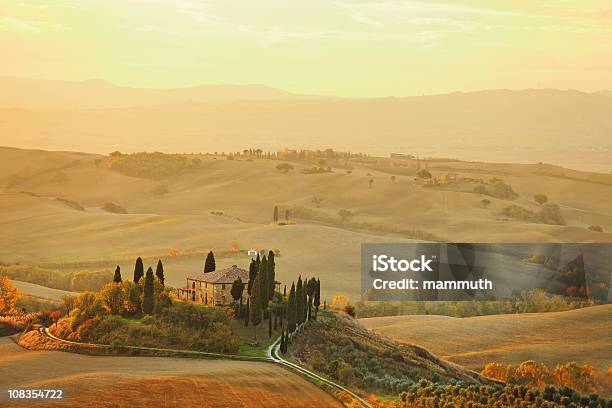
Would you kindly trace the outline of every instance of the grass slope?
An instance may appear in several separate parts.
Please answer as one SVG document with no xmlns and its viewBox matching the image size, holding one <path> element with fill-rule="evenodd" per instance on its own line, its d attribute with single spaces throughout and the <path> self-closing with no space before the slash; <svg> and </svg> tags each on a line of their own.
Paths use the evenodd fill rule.
<svg viewBox="0 0 612 408">
<path fill-rule="evenodd" d="M 65 388 L 67 400 L 53 406 L 86 406 L 94 408 L 111 407 L 156 406 L 245 407 L 329 407 L 340 406 L 337 401 L 320 389 L 298 376 L 271 364 L 239 361 L 202 360 L 148 357 L 119 357 L 91 356 L 49 351 L 30 351 L 22 349 L 7 338 L 0 338 L 0 388 Z M 7 407 L 23 405 L 16 403 L 2 405 Z"/>
<path fill-rule="evenodd" d="M 391 337 L 402 342 L 421 345 L 444 358 L 472 369 L 479 370 L 488 362 L 498 362 L 502 364 L 515 364 L 532 359 L 546 364 L 551 367 L 558 363 L 573 361 L 583 364 L 589 364 L 605 372 L 612 360 L 612 305 L 603 305 L 562 312 L 484 316 L 465 318 L 455 318 L 443 316 L 405 316 L 383 317 L 359 319 L 364 326 L 377 332 Z"/>
</svg>

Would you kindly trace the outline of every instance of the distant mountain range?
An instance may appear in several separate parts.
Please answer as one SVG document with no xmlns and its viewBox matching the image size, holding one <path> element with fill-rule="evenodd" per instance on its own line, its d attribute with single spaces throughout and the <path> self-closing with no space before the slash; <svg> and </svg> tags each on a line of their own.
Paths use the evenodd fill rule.
<svg viewBox="0 0 612 408">
<path fill-rule="evenodd" d="M 121 87 L 102 81 L 71 82 L 0 78 L 0 145 L 21 147 L 95 152 L 157 150 L 173 152 L 234 151 L 253 146 L 267 149 L 332 147 L 338 149 L 386 154 L 393 151 L 453 156 L 480 160 L 529 162 L 542 161 L 585 168 L 609 168 L 612 164 L 612 98 L 609 91 L 590 93 L 567 90 L 492 90 L 408 97 L 364 98 L 344 98 L 299 95 L 260 85 L 220 85 L 164 90 Z"/>
<path fill-rule="evenodd" d="M 312 98 L 305 95 L 299 95 L 263 85 L 206 85 L 182 88 L 168 89 L 153 89 L 119 86 L 103 80 L 71 81 L 43 80 L 7 77 L 0 77 L 0 108 L 15 107 L 33 109 L 68 109 L 115 108 L 158 105 L 182 102 L 197 102 L 247 100 L 257 100 L 261 101 Z"/>
</svg>

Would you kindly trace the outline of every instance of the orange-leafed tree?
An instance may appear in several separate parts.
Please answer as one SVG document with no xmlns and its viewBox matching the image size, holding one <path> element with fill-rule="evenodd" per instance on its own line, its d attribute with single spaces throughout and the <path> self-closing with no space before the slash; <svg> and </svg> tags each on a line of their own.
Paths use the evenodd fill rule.
<svg viewBox="0 0 612 408">
<path fill-rule="evenodd" d="M 510 374 L 511 366 L 507 367 L 503 367 L 500 363 L 487 363 L 481 373 L 485 377 L 495 380 L 506 382 Z"/>
<path fill-rule="evenodd" d="M 0 276 L 0 314 L 8 314 L 14 312 L 14 307 L 17 301 L 18 297 L 18 293 L 17 289 L 13 286 L 7 276 Z"/>
<path fill-rule="evenodd" d="M 61 316 L 61 312 L 58 310 L 54 311 L 52 311 L 49 315 L 49 317 L 54 321 L 56 328 L 57 326 L 58 320 L 59 320 Z"/>
<path fill-rule="evenodd" d="M 597 380 L 598 378 L 598 373 L 596 369 L 588 365 L 579 365 L 575 362 L 571 362 L 564 364 L 557 364 L 553 374 L 554 380 L 557 386 L 566 386 L 574 389 L 580 392 L 584 393 L 597 392 L 600 388 Z"/>
<path fill-rule="evenodd" d="M 527 386 L 531 388 L 544 389 L 545 385 L 550 384 L 552 380 L 551 374 L 547 366 L 541 363 L 537 363 L 533 360 L 529 360 L 521 363 L 516 369 L 514 373 L 514 378 L 516 383 Z"/>
</svg>

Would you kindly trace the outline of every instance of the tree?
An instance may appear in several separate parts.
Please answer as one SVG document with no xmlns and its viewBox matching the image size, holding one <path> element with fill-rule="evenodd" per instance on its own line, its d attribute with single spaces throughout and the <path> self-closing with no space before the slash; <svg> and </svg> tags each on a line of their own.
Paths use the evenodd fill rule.
<svg viewBox="0 0 612 408">
<path fill-rule="evenodd" d="M 352 317 L 355 317 L 356 313 L 356 310 L 354 306 L 350 304 L 347 304 L 344 308 L 344 312 L 348 315 Z"/>
<path fill-rule="evenodd" d="M 212 251 L 210 251 L 207 255 L 205 262 L 204 271 L 204 273 L 208 273 L 216 270 L 216 265 L 214 255 Z"/>
<path fill-rule="evenodd" d="M 273 299 L 275 291 L 275 254 L 271 249 L 268 254 L 267 265 L 267 271 L 268 293 L 268 299 L 271 300 Z"/>
<path fill-rule="evenodd" d="M 290 171 L 294 169 L 294 168 L 291 164 L 287 163 L 282 163 L 278 165 L 277 164 L 276 169 L 279 171 L 283 173 L 287 173 Z"/>
<path fill-rule="evenodd" d="M 322 198 L 314 196 L 311 201 L 312 201 L 313 204 L 315 204 L 316 208 L 320 208 L 320 205 L 324 198 Z"/>
<path fill-rule="evenodd" d="M 135 264 L 134 275 L 134 282 L 138 283 L 140 280 L 144 275 L 144 271 L 143 262 L 141 257 L 138 257 Z"/>
<path fill-rule="evenodd" d="M 248 299 L 247 302 L 244 315 L 244 326 L 247 327 L 248 327 L 250 315 L 250 299 Z"/>
<path fill-rule="evenodd" d="M 548 202 L 548 197 L 544 194 L 535 194 L 533 198 L 534 198 L 534 200 L 537 204 L 542 205 Z"/>
<path fill-rule="evenodd" d="M 249 312 L 249 319 L 254 327 L 254 339 L 257 344 L 257 334 L 256 327 L 261 323 L 262 317 L 261 298 L 262 274 L 258 273 L 252 288 L 252 292 L 249 301 L 250 301 Z"/>
<path fill-rule="evenodd" d="M 371 190 L 374 181 L 375 180 L 371 178 L 370 180 L 369 178 L 368 185 L 369 183 L 369 187 Z"/>
<path fill-rule="evenodd" d="M 258 261 L 251 259 L 251 262 L 249 268 L 249 279 L 247 289 L 248 294 L 250 295 L 252 291 L 252 287 L 258 272 L 257 270 L 258 266 Z M 257 259 L 259 259 L 259 255 L 258 254 Z"/>
<path fill-rule="evenodd" d="M 316 291 L 316 287 L 317 283 L 315 278 L 311 278 L 308 282 L 306 286 L 306 292 L 308 297 L 307 304 L 307 320 L 311 321 L 312 309 L 314 301 L 314 296 Z"/>
<path fill-rule="evenodd" d="M 123 289 L 121 284 L 112 282 L 104 286 L 100 292 L 100 297 L 103 302 L 105 307 L 110 314 L 119 315 L 122 313 L 125 301 L 125 293 Z"/>
<path fill-rule="evenodd" d="M 158 261 L 156 269 L 156 276 L 160 283 L 161 283 L 162 287 L 166 285 L 164 285 L 165 280 L 164 273 L 163 265 L 161 260 L 158 260 Z"/>
<path fill-rule="evenodd" d="M 273 220 L 275 223 L 278 222 L 278 206 L 275 205 L 274 207 L 273 216 Z"/>
<path fill-rule="evenodd" d="M 124 291 L 125 306 L 126 312 L 130 315 L 136 315 L 141 313 L 142 307 L 142 293 L 141 286 L 134 282 L 128 281 L 124 282 L 122 286 Z"/>
<path fill-rule="evenodd" d="M 61 313 L 59 310 L 55 310 L 50 313 L 49 316 L 54 322 L 56 327 L 59 319 L 61 317 Z"/>
<path fill-rule="evenodd" d="M 302 319 L 301 317 L 302 322 L 306 322 L 308 313 L 307 308 L 308 310 L 308 305 L 307 286 L 307 282 L 305 279 L 303 283 L 302 294 L 303 298 L 302 313 Z"/>
<path fill-rule="evenodd" d="M 245 286 L 240 277 L 238 277 L 232 284 L 232 286 L 230 292 L 235 302 L 242 299 L 242 296 L 244 289 Z"/>
<path fill-rule="evenodd" d="M 342 209 L 338 211 L 338 214 L 342 220 L 344 222 L 348 221 L 350 218 L 354 216 L 354 215 L 351 211 L 344 209 Z"/>
<path fill-rule="evenodd" d="M 116 283 L 121 283 L 122 279 L 119 265 L 117 265 L 114 273 L 113 282 Z"/>
<path fill-rule="evenodd" d="M 313 302 L 315 309 L 315 321 L 318 314 L 320 303 L 320 279 L 316 279 L 316 287 L 314 297 L 314 302 Z"/>
<path fill-rule="evenodd" d="M 259 300 L 260 306 L 263 311 L 267 310 L 269 299 L 268 291 L 269 287 L 268 280 L 267 259 L 265 255 L 264 255 L 261 260 L 259 267 L 257 276 L 260 280 L 260 289 L 259 296 L 260 294 Z"/>
<path fill-rule="evenodd" d="M 390 177 L 392 183 L 394 183 L 396 181 L 396 177 L 397 176 L 393 175 Z"/>
<path fill-rule="evenodd" d="M 8 314 L 12 312 L 17 301 L 18 297 L 18 291 L 11 283 L 8 277 L 3 274 L 0 278 L 0 314 Z"/>
<path fill-rule="evenodd" d="M 298 325 L 304 322 L 303 317 L 303 311 L 305 306 L 304 297 L 304 286 L 300 275 L 298 279 L 296 287 L 296 309 L 297 313 L 296 317 Z"/>
<path fill-rule="evenodd" d="M 291 333 L 295 331 L 297 322 L 297 315 L 296 294 L 296 290 L 295 285 L 296 284 L 292 283 L 288 300 L 287 309 L 287 323 L 288 331 Z"/>
<path fill-rule="evenodd" d="M 270 318 L 268 320 L 268 335 L 270 339 L 272 336 L 272 320 L 274 319 Z"/>
<path fill-rule="evenodd" d="M 426 169 L 421 169 L 417 171 L 416 175 L 418 178 L 427 179 L 431 179 L 432 177 L 431 173 Z"/>
<path fill-rule="evenodd" d="M 492 202 L 488 199 L 483 199 L 482 198 L 481 203 L 483 207 L 484 208 L 488 208 L 488 207 L 491 203 Z"/>
<path fill-rule="evenodd" d="M 144 284 L 143 295 L 142 309 L 144 314 L 150 315 L 153 312 L 155 304 L 154 289 L 154 278 L 153 271 L 151 267 L 149 267 L 146 273 Z"/>
</svg>

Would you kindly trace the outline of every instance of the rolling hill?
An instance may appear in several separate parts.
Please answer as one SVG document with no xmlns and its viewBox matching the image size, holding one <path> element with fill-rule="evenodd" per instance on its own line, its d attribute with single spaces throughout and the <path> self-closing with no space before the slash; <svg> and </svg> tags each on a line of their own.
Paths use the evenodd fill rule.
<svg viewBox="0 0 612 408">
<path fill-rule="evenodd" d="M 499 315 L 458 318 L 443 316 L 403 316 L 368 318 L 359 320 L 365 327 L 402 342 L 421 345 L 445 359 L 475 370 L 481 370 L 486 363 L 493 362 L 516 365 L 526 360 L 536 360 L 554 368 L 555 364 L 575 361 L 581 364 L 589 364 L 603 371 L 607 370 L 612 360 L 612 305 L 603 305 L 568 311 L 534 314 Z"/>
<path fill-rule="evenodd" d="M 501 177 L 521 195 L 514 202 L 493 198 L 488 208 L 483 208 L 479 194 L 418 186 L 411 174 L 400 175 L 392 182 L 388 159 L 377 159 L 380 164 L 350 162 L 351 174 L 346 174 L 345 163 L 330 161 L 333 172 L 307 175 L 300 170 L 311 168 L 307 163 L 294 163 L 296 169 L 286 174 L 276 171 L 277 160 L 228 160 L 220 156 L 197 156 L 203 162 L 197 169 L 159 180 L 131 177 L 106 168 L 104 157 L 90 154 L 36 151 L 0 147 L 0 185 L 6 186 L 0 194 L 0 225 L 12 231 L 0 239 L 0 262 L 37 264 L 67 270 L 113 268 L 118 264 L 129 272 L 137 255 L 150 264 L 162 259 L 167 267 L 167 280 L 172 285 L 183 285 L 185 277 L 201 271 L 204 254 L 212 249 L 217 253 L 219 266 L 249 263 L 244 251 L 253 248 L 278 248 L 281 255 L 277 260 L 280 280 L 288 281 L 315 274 L 324 280 L 324 297 L 345 293 L 355 299 L 360 293 L 360 245 L 364 242 L 407 242 L 435 238 L 459 242 L 612 242 L 612 222 L 608 206 L 612 198 L 612 176 L 569 170 L 547 165 L 519 165 L 450 161 L 432 162 L 429 167 L 435 175 L 451 172 L 474 177 Z M 558 203 L 568 225 L 536 224 L 504 217 L 500 212 L 511 203 L 538 211 L 532 197 L 536 193 L 546 193 L 551 202 Z M 271 224 L 274 205 L 290 210 L 291 225 L 279 226 Z M 110 213 L 101 209 L 106 202 L 114 202 L 127 210 L 127 214 Z M 167 186 L 169 193 L 160 197 L 152 193 L 160 185 Z M 351 220 L 342 220 L 338 214 L 341 209 L 351 210 Z M 589 231 L 588 225 L 601 225 L 605 232 Z M 313 202 L 313 196 L 323 200 L 318 207 Z M 373 180 L 372 188 L 367 187 L 369 178 Z"/>
<path fill-rule="evenodd" d="M 271 364 L 253 362 L 212 360 L 190 360 L 162 357 L 124 357 L 90 356 L 54 351 L 31 351 L 23 349 L 5 337 L 0 339 L 0 388 L 64 388 L 66 398 L 64 402 L 54 402 L 53 406 L 123 407 L 146 406 L 193 406 L 212 407 L 227 406 L 250 407 L 340 407 L 338 401 L 301 377 Z M 3 407 L 19 407 L 24 403 L 3 403 Z M 99 398 L 102 394 L 109 398 Z"/>
</svg>

